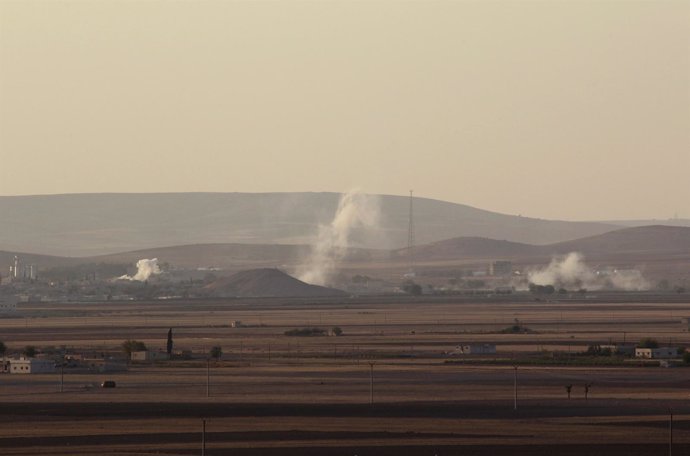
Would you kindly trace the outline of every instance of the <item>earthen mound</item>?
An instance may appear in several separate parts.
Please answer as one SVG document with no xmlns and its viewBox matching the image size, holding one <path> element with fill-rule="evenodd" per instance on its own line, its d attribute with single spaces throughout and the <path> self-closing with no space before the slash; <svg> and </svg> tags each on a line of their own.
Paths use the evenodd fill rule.
<svg viewBox="0 0 690 456">
<path fill-rule="evenodd" d="M 265 268 L 242 271 L 231 276 L 218 279 L 205 287 L 213 296 L 224 297 L 329 297 L 346 296 L 345 292 L 336 289 L 308 284 L 297 279 L 278 269 Z"/>
</svg>

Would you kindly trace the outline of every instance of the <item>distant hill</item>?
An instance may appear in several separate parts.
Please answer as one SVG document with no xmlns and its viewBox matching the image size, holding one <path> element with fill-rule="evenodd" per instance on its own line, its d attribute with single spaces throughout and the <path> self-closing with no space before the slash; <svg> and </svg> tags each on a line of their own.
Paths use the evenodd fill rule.
<svg viewBox="0 0 690 456">
<path fill-rule="evenodd" d="M 598 222 L 612 225 L 617 225 L 623 227 L 628 227 L 657 226 L 661 225 L 666 226 L 686 227 L 690 227 L 690 219 L 676 218 L 668 218 L 670 219 L 657 220 L 653 219 L 649 220 L 645 219 L 639 220 L 620 220 L 604 221 Z"/>
<path fill-rule="evenodd" d="M 416 261 L 436 261 L 461 259 L 511 258 L 541 253 L 538 246 L 501 240 L 497 240 L 479 237 L 460 237 L 415 247 L 413 255 Z M 400 259 L 406 257 L 406 249 L 399 249 L 395 252 Z"/>
<path fill-rule="evenodd" d="M 416 246 L 414 252 L 415 259 L 422 261 L 436 261 L 509 258 L 544 257 L 576 251 L 591 256 L 642 255 L 668 256 L 690 255 L 690 227 L 648 226 L 622 229 L 594 236 L 546 245 L 535 245 L 478 237 L 459 237 Z M 19 253 L 20 264 L 34 264 L 42 268 L 90 263 L 124 264 L 133 265 L 141 258 L 158 258 L 161 263 L 168 263 L 174 267 L 185 268 L 198 268 L 203 267 L 236 270 L 251 268 L 291 268 L 304 262 L 311 252 L 309 245 L 219 244 L 195 244 L 147 249 L 107 255 L 75 258 Z M 352 248 L 344 258 L 345 262 L 366 262 L 377 263 L 391 261 L 407 261 L 407 249 L 384 250 Z M 12 263 L 15 252 L 0 251 L 0 262 L 8 266 Z"/>
<path fill-rule="evenodd" d="M 588 237 L 576 240 L 563 242 L 543 247 L 554 253 L 565 253 L 573 251 L 580 252 L 588 256 L 617 255 L 625 254 L 632 255 L 690 255 L 690 227 L 655 225 L 622 229 L 595 236 Z"/>
<path fill-rule="evenodd" d="M 82 194 L 0 197 L 0 250 L 68 256 L 91 256 L 177 245 L 200 244 L 311 244 L 317 234 L 319 224 L 327 224 L 332 220 L 340 197 L 337 193 L 171 193 L 167 194 Z M 595 235 L 616 229 L 615 225 L 601 223 L 553 221 L 495 213 L 460 204 L 415 197 L 414 206 L 417 244 L 424 244 L 461 236 L 477 236 L 533 244 L 546 244 Z M 373 195 L 380 208 L 380 226 L 375 230 L 354 230 L 353 245 L 364 248 L 393 249 L 407 245 L 409 200 L 406 196 Z"/>
<path fill-rule="evenodd" d="M 24 266 L 33 265 L 44 269 L 54 267 L 76 265 L 84 260 L 79 259 L 56 256 L 34 254 L 30 254 L 19 252 L 0 251 L 0 258 L 1 276 L 7 276 L 9 269 L 14 263 L 14 256 L 18 254 L 20 270 L 21 271 Z"/>
<path fill-rule="evenodd" d="M 641 227 L 626 228 L 580 239 L 546 245 L 532 245 L 484 238 L 464 237 L 445 240 L 417 247 L 415 251 L 415 258 L 422 260 L 477 259 L 504 258 L 546 257 L 578 251 L 588 257 L 636 256 L 661 255 L 672 256 L 683 255 L 690 256 L 690 227 L 658 226 L 645 226 Z M 404 249 L 398 250 L 399 256 L 403 256 Z"/>
<path fill-rule="evenodd" d="M 205 287 L 213 296 L 222 297 L 319 297 L 346 296 L 347 294 L 340 290 L 307 284 L 277 269 L 262 268 L 239 272 L 231 276 L 218 279 Z"/>
<path fill-rule="evenodd" d="M 111 263 L 134 264 L 141 258 L 158 258 L 161 262 L 170 264 L 179 268 L 197 268 L 202 267 L 226 269 L 236 267 L 240 269 L 268 267 L 272 268 L 281 267 L 287 263 L 295 263 L 308 256 L 311 247 L 304 245 L 229 244 L 196 244 L 146 249 L 114 254 L 89 257 L 90 261 L 94 263 Z"/>
</svg>

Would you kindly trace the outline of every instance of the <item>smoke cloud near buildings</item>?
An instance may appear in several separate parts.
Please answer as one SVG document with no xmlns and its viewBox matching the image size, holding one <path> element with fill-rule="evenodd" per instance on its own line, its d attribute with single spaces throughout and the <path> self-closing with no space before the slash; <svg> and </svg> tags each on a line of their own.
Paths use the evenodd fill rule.
<svg viewBox="0 0 690 456">
<path fill-rule="evenodd" d="M 311 253 L 304 266 L 298 274 L 298 278 L 305 282 L 318 285 L 327 285 L 337 269 L 338 264 L 345 256 L 348 248 L 352 246 L 352 238 L 354 231 L 362 229 L 371 230 L 378 226 L 380 217 L 380 209 L 378 199 L 355 190 L 342 195 L 339 202 L 335 215 L 330 224 L 319 226 L 316 242 L 313 244 Z"/>
<path fill-rule="evenodd" d="M 649 289 L 649 283 L 638 269 L 614 269 L 594 270 L 587 265 L 582 254 L 576 252 L 572 252 L 567 255 L 553 258 L 547 267 L 534 270 L 528 272 L 528 281 L 536 285 L 551 285 L 557 288 L 598 290 L 605 289 L 615 289 L 633 291 L 637 291 Z"/>
<path fill-rule="evenodd" d="M 118 278 L 119 280 L 142 281 L 142 282 L 147 280 L 153 275 L 157 275 L 161 273 L 157 257 L 152 259 L 142 259 L 137 262 L 137 272 L 133 276 L 125 275 Z"/>
</svg>

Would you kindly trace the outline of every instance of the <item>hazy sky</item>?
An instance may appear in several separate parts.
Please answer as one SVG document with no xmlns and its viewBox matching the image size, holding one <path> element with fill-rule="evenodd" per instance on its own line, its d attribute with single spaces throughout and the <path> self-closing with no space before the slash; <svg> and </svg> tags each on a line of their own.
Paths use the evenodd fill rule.
<svg viewBox="0 0 690 456">
<path fill-rule="evenodd" d="M 690 217 L 690 1 L 403 2 L 68 1 L 0 1 L 0 195 L 87 192 L 266 191 L 344 191 L 357 186 L 369 193 L 416 194 L 512 214 L 568 219 L 647 218 Z"/>
</svg>

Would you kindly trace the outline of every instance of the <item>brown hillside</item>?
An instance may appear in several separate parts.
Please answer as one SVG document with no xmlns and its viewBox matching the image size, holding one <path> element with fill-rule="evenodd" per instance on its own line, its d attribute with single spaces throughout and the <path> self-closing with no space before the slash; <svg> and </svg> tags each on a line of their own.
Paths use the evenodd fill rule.
<svg viewBox="0 0 690 456">
<path fill-rule="evenodd" d="M 563 253 L 574 251 L 580 252 L 588 256 L 631 254 L 642 255 L 685 255 L 690 254 L 690 227 L 685 227 L 656 225 L 652 226 L 629 228 L 571 241 L 563 242 L 542 247 L 550 252 Z"/>
<path fill-rule="evenodd" d="M 195 244 L 186 245 L 156 248 L 92 257 L 91 261 L 96 262 L 132 264 L 142 258 L 157 258 L 162 262 L 166 262 L 178 267 L 194 268 L 199 267 L 218 267 L 227 269 L 242 268 L 280 267 L 286 264 L 291 264 L 308 255 L 311 247 L 303 245 L 229 244 Z"/>
<path fill-rule="evenodd" d="M 437 242 L 421 246 L 417 246 L 414 250 L 414 256 L 415 260 L 424 261 L 434 261 L 454 259 L 468 259 L 501 258 L 501 257 L 510 258 L 538 253 L 538 247 L 532 245 L 478 237 L 461 237 Z M 406 257 L 406 249 L 400 249 L 395 251 L 398 257 Z"/>
</svg>

